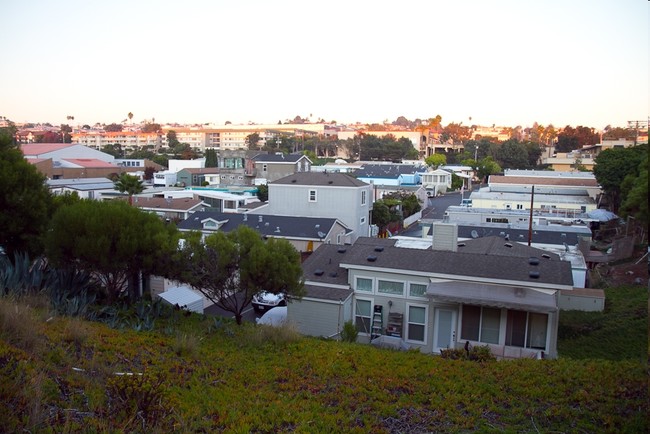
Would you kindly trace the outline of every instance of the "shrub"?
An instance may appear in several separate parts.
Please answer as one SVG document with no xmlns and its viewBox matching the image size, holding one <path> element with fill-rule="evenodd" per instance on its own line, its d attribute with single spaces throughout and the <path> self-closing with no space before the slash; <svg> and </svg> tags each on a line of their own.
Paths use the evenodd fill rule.
<svg viewBox="0 0 650 434">
<path fill-rule="evenodd" d="M 495 356 L 491 353 L 489 346 L 485 345 L 486 346 L 473 346 L 469 349 L 459 348 L 441 349 L 441 357 L 446 359 L 457 360 L 468 360 L 481 362 L 494 361 L 496 360 Z"/>
<path fill-rule="evenodd" d="M 358 335 L 358 331 L 355 326 L 351 321 L 345 322 L 340 334 L 341 340 L 345 342 L 349 342 L 353 343 L 356 342 Z"/>
</svg>

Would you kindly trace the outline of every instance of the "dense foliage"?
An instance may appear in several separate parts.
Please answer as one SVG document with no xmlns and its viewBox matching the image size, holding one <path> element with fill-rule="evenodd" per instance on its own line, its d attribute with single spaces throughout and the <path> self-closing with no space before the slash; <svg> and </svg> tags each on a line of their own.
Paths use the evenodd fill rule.
<svg viewBox="0 0 650 434">
<path fill-rule="evenodd" d="M 625 148 L 619 147 L 604 150 L 596 157 L 593 171 L 597 181 L 602 188 L 608 200 L 610 207 L 613 212 L 618 212 L 620 205 L 624 202 L 634 186 L 639 184 L 639 177 L 643 175 L 643 170 L 647 170 L 648 144 Z M 635 205 L 627 204 L 629 208 L 634 209 Z M 644 186 L 647 190 L 647 181 Z M 636 192 L 634 197 L 639 197 Z"/>
<path fill-rule="evenodd" d="M 25 252 L 33 256 L 40 254 L 42 250 L 41 237 L 47 225 L 51 201 L 51 197 L 46 185 L 44 176 L 40 174 L 33 164 L 26 161 L 19 147 L 15 145 L 9 129 L 0 129 L 0 247 L 11 257 L 17 252 Z"/>
<path fill-rule="evenodd" d="M 265 240 L 261 239 L 259 233 L 242 224 L 235 230 L 228 233 L 218 232 L 208 236 L 202 241 L 197 238 L 187 240 L 182 250 L 177 255 L 177 264 L 172 268 L 178 271 L 177 275 L 172 276 L 177 280 L 188 283 L 219 307 L 234 314 L 237 323 L 241 324 L 244 310 L 251 305 L 253 296 L 263 291 L 275 294 L 284 294 L 286 298 L 300 298 L 304 293 L 300 255 L 287 240 L 272 238 Z"/>
</svg>

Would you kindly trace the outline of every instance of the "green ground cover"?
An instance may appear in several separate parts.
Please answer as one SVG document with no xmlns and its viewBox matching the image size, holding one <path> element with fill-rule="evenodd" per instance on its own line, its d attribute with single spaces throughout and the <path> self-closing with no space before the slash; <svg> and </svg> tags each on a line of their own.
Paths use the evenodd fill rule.
<svg viewBox="0 0 650 434">
<path fill-rule="evenodd" d="M 132 328 L 115 329 L 101 323 L 50 315 L 46 307 L 0 299 L 0 400 L 9 411 L 0 411 L 0 426 L 4 432 L 125 432 L 451 432 L 496 431 L 517 432 L 647 432 L 648 390 L 647 363 L 638 356 L 644 351 L 647 358 L 647 290 L 643 288 L 621 288 L 611 298 L 605 313 L 591 319 L 573 317 L 561 324 L 568 331 L 560 343 L 560 360 L 485 362 L 450 360 L 414 352 L 396 352 L 363 345 L 301 337 L 291 328 L 275 329 L 248 324 L 243 326 L 194 315 L 188 317 L 177 314 L 158 320 L 152 331 L 136 331 Z M 603 351 L 596 348 L 616 341 L 616 329 L 584 343 L 588 334 L 604 333 L 623 324 L 624 331 L 637 334 L 629 339 L 631 349 Z M 594 330 L 582 336 L 571 331 L 595 320 Z M 566 348 L 582 348 L 575 355 Z M 629 315 L 630 321 L 620 321 L 623 314 Z M 636 323 L 645 321 L 645 329 Z"/>
</svg>

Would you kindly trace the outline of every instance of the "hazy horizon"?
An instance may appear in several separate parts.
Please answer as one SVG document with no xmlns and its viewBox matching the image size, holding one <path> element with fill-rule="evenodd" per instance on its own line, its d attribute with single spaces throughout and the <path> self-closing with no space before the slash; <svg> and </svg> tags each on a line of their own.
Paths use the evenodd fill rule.
<svg viewBox="0 0 650 434">
<path fill-rule="evenodd" d="M 632 0 L 518 2 L 514 0 L 446 2 L 409 1 L 398 3 L 383 1 L 340 2 L 258 1 L 238 2 L 191 0 L 182 3 L 118 0 L 110 2 L 23 0 L 5 0 L 0 6 L 4 21 L 0 31 L 0 44 L 5 60 L 0 72 L 0 114 L 15 122 L 69 123 L 66 116 L 75 116 L 74 124 L 119 123 L 132 111 L 134 123 L 153 118 L 159 123 L 211 124 L 275 124 L 298 116 L 342 123 L 382 123 L 403 116 L 410 120 L 441 116 L 443 125 L 454 122 L 466 125 L 530 126 L 534 123 L 556 126 L 625 127 L 628 121 L 648 119 L 648 31 L 649 3 Z"/>
</svg>

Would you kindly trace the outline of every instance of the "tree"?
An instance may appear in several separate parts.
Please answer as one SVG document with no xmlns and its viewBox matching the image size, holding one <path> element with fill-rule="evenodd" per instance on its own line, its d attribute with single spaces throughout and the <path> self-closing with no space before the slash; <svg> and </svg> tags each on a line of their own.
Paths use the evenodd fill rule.
<svg viewBox="0 0 650 434">
<path fill-rule="evenodd" d="M 555 147 L 556 151 L 561 152 L 568 152 L 587 146 L 593 145 L 599 143 L 600 139 L 599 135 L 595 133 L 593 128 L 583 127 L 585 126 L 579 126 L 574 129 L 573 127 L 567 125 L 557 137 L 557 143 Z"/>
<path fill-rule="evenodd" d="M 142 182 L 137 176 L 131 175 L 127 173 L 122 173 L 119 177 L 114 183 L 114 189 L 120 192 L 128 194 L 128 202 L 131 206 L 133 202 L 132 196 L 140 193 L 144 190 L 144 186 Z"/>
<path fill-rule="evenodd" d="M 445 155 L 441 154 L 433 154 L 428 157 L 425 158 L 425 163 L 429 166 L 437 168 L 438 167 L 446 164 L 447 160 Z"/>
<path fill-rule="evenodd" d="M 260 201 L 264 202 L 268 201 L 268 185 L 266 184 L 261 184 L 257 186 L 257 196 Z"/>
<path fill-rule="evenodd" d="M 624 194 L 624 198 L 620 209 L 623 217 L 632 216 L 644 227 L 648 228 L 648 157 L 646 153 L 646 158 L 640 164 L 638 170 L 638 176 L 631 174 L 625 177 L 624 184 L 631 185 Z"/>
<path fill-rule="evenodd" d="M 132 112 L 129 112 L 127 116 L 129 120 L 129 121 L 133 122 L 132 121 L 133 116 L 134 116 Z"/>
<path fill-rule="evenodd" d="M 478 162 L 477 175 L 483 182 L 487 182 L 487 178 L 492 174 L 501 173 L 502 169 L 496 161 L 490 156 L 488 156 Z"/>
<path fill-rule="evenodd" d="M 10 129 L 0 128 L 0 248 L 13 260 L 15 252 L 24 252 L 33 258 L 41 254 L 43 250 L 41 237 L 46 228 L 48 220 L 48 212 L 51 208 L 51 196 L 45 182 L 45 177 L 31 164 L 26 161 L 21 151 L 15 143 Z"/>
<path fill-rule="evenodd" d="M 153 123 L 145 122 L 144 126 L 142 128 L 142 132 L 145 133 L 156 133 L 161 132 L 161 125 L 157 123 Z"/>
<path fill-rule="evenodd" d="M 122 125 L 114 123 L 104 126 L 104 131 L 107 132 L 121 132 L 123 128 L 122 129 Z"/>
<path fill-rule="evenodd" d="M 145 180 L 151 180 L 154 178 L 155 168 L 151 166 L 146 166 L 144 170 L 144 176 L 143 176 Z"/>
<path fill-rule="evenodd" d="M 101 150 L 103 152 L 111 155 L 116 158 L 123 158 L 123 151 L 121 145 L 117 143 L 113 144 L 109 144 L 102 147 Z"/>
<path fill-rule="evenodd" d="M 164 275 L 168 270 L 165 259 L 173 255 L 178 241 L 176 230 L 172 225 L 166 225 L 155 214 L 143 212 L 120 201 L 93 201 L 83 200 L 68 206 L 63 206 L 58 209 L 52 218 L 45 242 L 47 257 L 54 265 L 63 268 L 70 266 L 76 266 L 93 274 L 104 289 L 109 301 L 115 301 L 130 288 L 130 300 L 135 300 L 139 295 L 138 287 L 135 283 L 140 273 Z"/>
<path fill-rule="evenodd" d="M 210 168 L 218 167 L 218 160 L 216 151 L 213 149 L 206 149 L 205 154 L 205 167 L 212 167 Z"/>
<path fill-rule="evenodd" d="M 525 169 L 529 167 L 528 154 L 525 145 L 516 140 L 511 139 L 502 144 L 497 152 L 497 160 L 503 168 L 514 169 Z"/>
<path fill-rule="evenodd" d="M 169 130 L 167 134 L 167 146 L 171 149 L 177 147 L 180 143 L 177 138 L 177 133 L 173 130 Z"/>
<path fill-rule="evenodd" d="M 253 133 L 246 136 L 245 141 L 246 145 L 249 150 L 257 150 L 258 148 L 258 144 L 260 140 L 260 135 L 257 133 Z"/>
<path fill-rule="evenodd" d="M 65 124 L 61 124 L 60 128 L 61 132 L 62 138 L 63 143 L 70 143 L 72 142 L 72 138 L 70 133 L 72 132 L 72 128 L 69 125 Z"/>
<path fill-rule="evenodd" d="M 181 270 L 178 279 L 190 284 L 216 305 L 234 315 L 237 323 L 241 325 L 243 312 L 251 303 L 254 295 L 264 291 L 276 294 L 284 294 L 287 300 L 300 298 L 304 292 L 300 255 L 290 243 L 283 239 L 270 238 L 264 241 L 256 231 L 243 225 L 230 233 L 218 232 L 207 237 L 203 244 L 195 240 L 186 243 L 178 256 L 181 266 L 173 269 Z"/>
<path fill-rule="evenodd" d="M 641 145 L 627 148 L 615 148 L 607 149 L 600 153 L 595 159 L 595 165 L 593 171 L 597 181 L 609 201 L 611 211 L 617 213 L 620 206 L 625 197 L 622 197 L 622 188 L 626 176 L 631 175 L 635 177 L 639 176 L 639 168 L 641 163 L 647 156 L 647 145 Z"/>
</svg>

